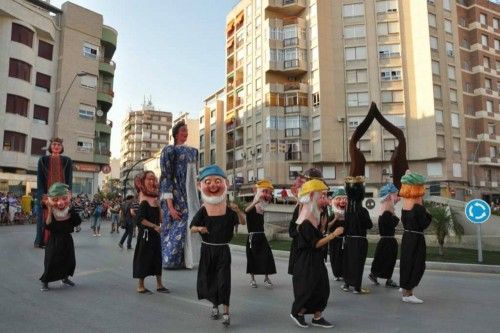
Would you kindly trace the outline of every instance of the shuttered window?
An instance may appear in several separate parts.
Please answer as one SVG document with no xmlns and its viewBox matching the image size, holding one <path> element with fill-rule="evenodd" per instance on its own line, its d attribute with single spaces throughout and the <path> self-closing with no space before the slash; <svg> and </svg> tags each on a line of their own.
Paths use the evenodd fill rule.
<svg viewBox="0 0 500 333">
<path fill-rule="evenodd" d="M 33 31 L 26 27 L 22 25 L 15 23 L 12 24 L 11 41 L 22 43 L 30 47 L 32 47 L 33 43 L 33 35 L 34 35 Z"/>
<path fill-rule="evenodd" d="M 6 111 L 8 113 L 17 114 L 22 116 L 27 117 L 28 113 L 28 111 L 29 99 L 25 98 L 21 96 L 11 94 L 7 94 Z"/>
</svg>

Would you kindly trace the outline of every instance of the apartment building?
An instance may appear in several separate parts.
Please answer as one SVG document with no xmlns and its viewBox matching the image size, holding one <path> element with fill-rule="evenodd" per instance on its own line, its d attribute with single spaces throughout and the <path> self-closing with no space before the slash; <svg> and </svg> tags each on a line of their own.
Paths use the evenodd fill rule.
<svg viewBox="0 0 500 333">
<path fill-rule="evenodd" d="M 120 178 L 124 181 L 128 174 L 128 180 L 132 179 L 143 167 L 145 161 L 155 156 L 164 146 L 168 144 L 168 133 L 172 126 L 172 113 L 155 109 L 151 101 L 144 102 L 141 108 L 137 110 L 130 110 L 126 115 L 122 123 L 122 129 L 120 174 Z"/>
<path fill-rule="evenodd" d="M 169 131 L 169 144 L 174 144 L 174 139 L 172 135 L 172 129 L 177 123 L 182 121 L 186 124 L 188 132 L 188 137 L 185 145 L 199 149 L 199 119 L 191 118 L 188 112 L 183 112 L 174 119 L 172 123 L 172 127 Z"/>
<path fill-rule="evenodd" d="M 243 176 L 245 184 L 266 177 L 281 187 L 291 184 L 295 173 L 313 166 L 320 168 L 329 184 L 342 184 L 349 168 L 348 139 L 367 113 L 370 102 L 375 101 L 386 118 L 404 131 L 407 139 L 407 153 L 411 169 L 425 175 L 429 181 L 431 193 L 465 198 L 468 182 L 465 130 L 457 16 L 457 7 L 452 0 L 418 1 L 376 0 L 363 1 L 355 0 L 242 0 L 229 12 L 226 21 L 225 143 L 235 142 L 228 146 L 224 162 L 228 173 Z M 377 123 L 373 123 L 358 145 L 367 159 L 365 174 L 369 195 L 391 177 L 390 157 L 397 142 Z"/>
<path fill-rule="evenodd" d="M 74 162 L 73 193 L 97 193 L 99 172 L 109 164 L 111 124 L 107 117 L 113 102 L 113 80 L 115 65 L 112 60 L 117 44 L 117 30 L 103 24 L 103 15 L 69 2 L 64 3 L 61 8 L 53 7 L 49 1 L 29 0 L 6 0 L 0 2 L 0 82 L 0 137 L 2 141 L 2 152 L 0 156 L 0 179 L 7 187 L 21 183 L 26 192 L 36 187 L 37 160 L 45 154 L 51 137 L 58 136 L 64 139 L 64 154 L 72 158 Z"/>
<path fill-rule="evenodd" d="M 199 168 L 203 167 L 207 165 L 218 164 L 222 168 L 226 168 L 226 149 L 229 149 L 234 143 L 230 141 L 226 142 L 225 133 L 226 127 L 224 122 L 225 108 L 224 110 L 225 88 L 222 88 L 212 94 L 204 100 L 204 107 L 199 116 Z"/>
<path fill-rule="evenodd" d="M 499 101 L 500 81 L 500 4 L 492 1 L 482 0 L 462 0 L 457 2 L 458 29 L 460 44 L 461 72 L 463 84 L 463 94 L 466 134 L 466 151 L 470 183 L 477 196 L 481 196 L 488 200 L 498 200 L 500 194 L 497 188 L 500 180 L 500 167 L 499 152 L 500 136 L 497 130 L 500 119 Z"/>
</svg>

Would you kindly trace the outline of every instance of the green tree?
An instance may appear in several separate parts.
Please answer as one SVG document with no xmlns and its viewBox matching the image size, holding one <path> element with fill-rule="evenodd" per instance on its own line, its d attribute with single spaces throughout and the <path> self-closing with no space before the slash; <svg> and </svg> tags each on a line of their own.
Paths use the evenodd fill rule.
<svg viewBox="0 0 500 333">
<path fill-rule="evenodd" d="M 426 208 L 432 216 L 432 220 L 431 225 L 435 232 L 439 247 L 439 255 L 443 256 L 444 245 L 446 237 L 451 235 L 449 234 L 453 232 L 461 241 L 461 236 L 464 235 L 464 230 L 463 226 L 459 223 L 455 212 L 448 206 L 436 205 L 430 204 L 426 204 Z"/>
</svg>

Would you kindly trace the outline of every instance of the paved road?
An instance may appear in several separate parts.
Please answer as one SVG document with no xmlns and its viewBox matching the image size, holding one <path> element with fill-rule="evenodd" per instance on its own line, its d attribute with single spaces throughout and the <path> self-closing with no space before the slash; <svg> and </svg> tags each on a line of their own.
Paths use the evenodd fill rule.
<svg viewBox="0 0 500 333">
<path fill-rule="evenodd" d="M 166 286 L 172 290 L 171 294 L 142 295 L 135 292 L 136 281 L 131 278 L 133 251 L 121 250 L 117 247 L 118 236 L 109 234 L 109 224 L 105 224 L 103 238 L 90 237 L 88 221 L 83 227 L 83 231 L 74 235 L 76 247 L 77 267 L 74 279 L 76 287 L 64 287 L 57 283 L 51 283 L 52 291 L 41 293 L 38 279 L 43 271 L 43 250 L 32 248 L 34 226 L 18 226 L 0 227 L 0 332 L 181 332 L 224 331 L 220 322 L 208 320 L 209 306 L 207 302 L 197 300 L 195 287 L 196 281 L 196 270 L 164 271 L 163 278 Z M 415 294 L 425 300 L 424 305 L 413 305 L 402 303 L 397 290 L 391 290 L 381 287 L 372 288 L 372 294 L 364 296 L 344 293 L 340 288 L 340 282 L 331 282 L 331 293 L 325 317 L 336 324 L 335 332 L 493 332 L 498 330 L 498 301 L 500 286 L 500 276 L 492 274 L 427 271 L 420 286 Z M 288 317 L 292 300 L 291 278 L 286 274 L 287 260 L 277 259 L 278 274 L 271 278 L 276 286 L 272 290 L 264 289 L 261 276 L 258 280 L 259 288 L 255 289 L 250 288 L 246 274 L 246 258 L 242 251 L 233 251 L 232 278 L 232 324 L 229 330 L 243 332 L 270 332 L 299 331 Z M 153 279 L 149 278 L 146 283 L 150 289 L 155 287 Z"/>
</svg>

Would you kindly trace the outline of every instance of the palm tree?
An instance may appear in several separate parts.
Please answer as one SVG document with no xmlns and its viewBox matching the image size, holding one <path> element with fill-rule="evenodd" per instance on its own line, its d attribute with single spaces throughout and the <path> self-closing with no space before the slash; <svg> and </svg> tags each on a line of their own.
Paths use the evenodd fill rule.
<svg viewBox="0 0 500 333">
<path fill-rule="evenodd" d="M 464 227 L 459 223 L 456 217 L 456 213 L 448 206 L 438 205 L 426 204 L 426 208 L 432 216 L 432 220 L 431 224 L 434 229 L 438 243 L 439 247 L 439 255 L 443 257 L 443 252 L 445 239 L 452 231 L 461 241 L 461 237 L 464 233 Z"/>
</svg>

